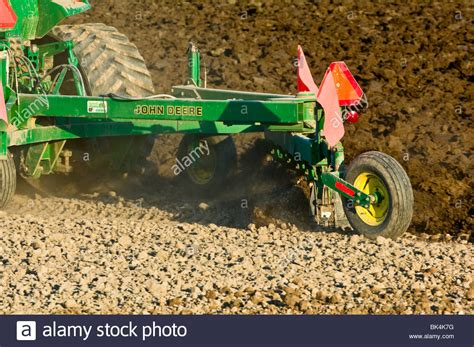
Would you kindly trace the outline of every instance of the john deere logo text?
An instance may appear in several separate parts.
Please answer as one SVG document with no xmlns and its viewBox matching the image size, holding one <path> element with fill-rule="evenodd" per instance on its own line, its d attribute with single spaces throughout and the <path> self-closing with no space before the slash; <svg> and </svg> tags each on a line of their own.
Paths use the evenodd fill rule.
<svg viewBox="0 0 474 347">
<path fill-rule="evenodd" d="M 203 110 L 202 106 L 175 106 L 153 105 L 137 105 L 134 112 L 137 115 L 154 115 L 161 116 L 159 115 L 168 116 L 197 116 L 199 117 L 203 115 Z"/>
</svg>

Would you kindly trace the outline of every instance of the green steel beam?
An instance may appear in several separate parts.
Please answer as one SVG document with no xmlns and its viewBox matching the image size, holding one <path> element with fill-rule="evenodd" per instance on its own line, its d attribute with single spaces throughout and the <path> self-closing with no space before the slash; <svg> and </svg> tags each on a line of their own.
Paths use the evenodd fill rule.
<svg viewBox="0 0 474 347">
<path fill-rule="evenodd" d="M 291 95 L 263 93 L 239 91 L 219 89 L 209 88 L 201 88 L 191 85 L 183 85 L 179 86 L 172 86 L 171 94 L 179 98 L 194 98 L 206 100 L 251 100 L 268 101 L 274 99 L 288 99 L 292 100 L 296 98 Z"/>
<path fill-rule="evenodd" d="M 19 146 L 52 141 L 99 137 L 141 135 L 182 133 L 221 134 L 232 134 L 250 132 L 261 132 L 264 130 L 262 126 L 240 125 L 225 126 L 222 122 L 173 121 L 173 120 L 162 121 L 158 123 L 155 121 L 137 120 L 132 122 L 86 122 L 74 124 L 58 126 L 40 126 L 30 129 L 19 130 L 8 133 L 4 132 L 0 134 L 0 147 L 6 155 L 6 149 L 10 146 Z"/>
<path fill-rule="evenodd" d="M 209 100 L 171 99 L 147 100 L 125 100 L 102 97 L 87 97 L 52 95 L 44 96 L 33 94 L 19 94 L 20 104 L 18 109 L 10 111 L 13 117 L 22 117 L 22 123 L 27 119 L 29 114 L 50 117 L 62 117 L 113 120 L 119 121 L 128 120 L 172 120 L 203 121 L 214 122 L 219 121 L 229 124 L 245 124 L 250 125 L 257 124 L 273 125 L 295 124 L 305 121 L 312 121 L 314 116 L 309 112 L 305 112 L 305 100 L 294 99 L 281 101 L 277 100 L 271 101 L 241 100 Z"/>
<path fill-rule="evenodd" d="M 2 160 L 7 159 L 9 143 L 8 133 L 4 132 L 0 132 L 0 160 Z"/>
<path fill-rule="evenodd" d="M 38 45 L 37 44 L 38 52 L 39 56 L 43 59 L 48 56 L 52 56 L 65 52 L 67 48 L 71 45 L 70 41 L 57 41 L 59 42 L 54 42 L 46 44 Z"/>
<path fill-rule="evenodd" d="M 303 161 L 311 165 L 316 165 L 318 162 L 318 158 L 317 154 L 318 144 L 312 139 L 306 136 L 299 134 L 285 133 L 280 133 L 265 131 L 265 137 L 271 141 L 276 145 L 281 148 L 290 155 L 298 161 Z"/>
<path fill-rule="evenodd" d="M 356 204 L 364 206 L 370 205 L 371 201 L 371 196 L 365 193 L 344 180 L 338 177 L 336 173 L 332 172 L 325 172 L 321 174 L 322 183 L 326 186 L 342 195 L 348 199 L 353 200 Z"/>
<path fill-rule="evenodd" d="M 200 71 L 201 64 L 200 53 L 196 46 L 192 43 L 190 43 L 188 53 L 188 67 L 189 73 L 188 71 L 190 82 L 194 85 L 200 88 L 201 84 Z"/>
</svg>

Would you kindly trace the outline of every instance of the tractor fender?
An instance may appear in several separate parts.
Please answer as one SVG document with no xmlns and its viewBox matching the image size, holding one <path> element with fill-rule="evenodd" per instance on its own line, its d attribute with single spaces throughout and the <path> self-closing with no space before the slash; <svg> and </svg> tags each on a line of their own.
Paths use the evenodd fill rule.
<svg viewBox="0 0 474 347">
<path fill-rule="evenodd" d="M 40 38 L 46 35 L 50 30 L 64 19 L 71 16 L 82 13 L 90 9 L 91 7 L 88 0 L 40 0 L 38 8 L 39 18 L 38 26 L 36 32 L 36 37 Z"/>
</svg>

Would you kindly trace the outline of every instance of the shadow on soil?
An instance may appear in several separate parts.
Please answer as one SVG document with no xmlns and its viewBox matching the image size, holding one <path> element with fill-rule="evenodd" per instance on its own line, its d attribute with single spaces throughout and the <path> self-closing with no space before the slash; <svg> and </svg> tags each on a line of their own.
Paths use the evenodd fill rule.
<svg viewBox="0 0 474 347">
<path fill-rule="evenodd" d="M 268 149 L 263 141 L 257 141 L 254 147 L 241 155 L 239 159 L 240 168 L 228 181 L 226 186 L 215 190 L 204 196 L 192 191 L 182 185 L 179 177 L 165 177 L 157 175 L 152 168 L 144 175 L 123 176 L 118 174 L 96 175 L 80 181 L 75 177 L 57 175 L 33 181 L 19 180 L 18 193 L 32 197 L 36 195 L 69 198 L 91 201 L 100 201 L 106 204 L 116 204 L 118 196 L 143 208 L 155 207 L 172 214 L 172 219 L 176 221 L 206 225 L 213 224 L 226 227 L 245 228 L 253 223 L 257 227 L 273 224 L 285 228 L 295 227 L 300 230 L 309 231 L 337 232 L 347 234 L 352 232 L 348 230 L 318 227 L 310 215 L 307 194 L 303 183 L 298 184 L 299 176 L 268 160 Z"/>
</svg>

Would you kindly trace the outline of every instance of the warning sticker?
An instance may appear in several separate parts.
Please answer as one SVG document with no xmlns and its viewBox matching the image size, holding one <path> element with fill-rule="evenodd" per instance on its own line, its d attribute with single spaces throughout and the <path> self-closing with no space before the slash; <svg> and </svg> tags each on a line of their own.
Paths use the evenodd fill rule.
<svg viewBox="0 0 474 347">
<path fill-rule="evenodd" d="M 105 101 L 88 101 L 87 108 L 88 106 L 88 113 L 107 113 L 107 102 Z"/>
</svg>

